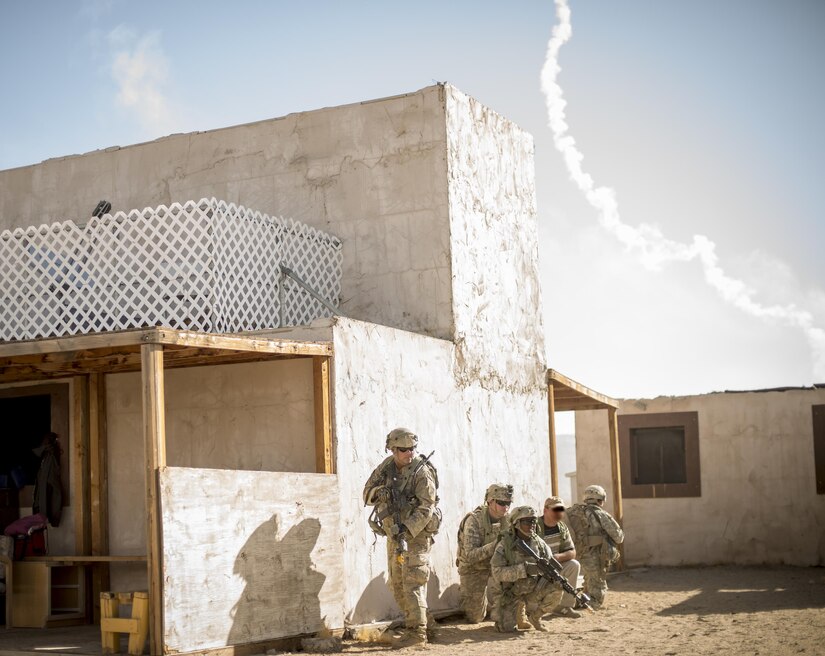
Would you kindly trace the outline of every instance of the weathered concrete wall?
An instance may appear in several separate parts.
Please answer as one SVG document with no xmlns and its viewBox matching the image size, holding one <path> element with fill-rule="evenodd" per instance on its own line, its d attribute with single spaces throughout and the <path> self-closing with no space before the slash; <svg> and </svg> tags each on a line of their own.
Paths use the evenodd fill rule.
<svg viewBox="0 0 825 656">
<path fill-rule="evenodd" d="M 165 378 L 166 390 L 167 461 L 169 466 L 292 472 L 315 472 L 312 364 L 310 360 L 292 360 L 167 370 Z M 140 380 L 139 373 L 107 375 L 107 411 L 109 487 L 110 551 L 116 554 L 140 554 L 145 552 L 145 481 Z M 113 573 L 113 586 L 117 589 L 121 583 Z"/>
<path fill-rule="evenodd" d="M 743 564 L 825 565 L 825 502 L 816 492 L 813 458 L 812 404 L 825 404 L 825 390 L 795 390 L 782 392 L 728 393 L 623 401 L 618 414 L 630 414 L 698 411 L 701 488 L 701 498 L 625 499 L 623 505 L 626 536 L 626 557 L 629 564 L 672 565 L 731 563 Z M 594 481 L 610 487 L 610 457 L 604 412 L 577 412 L 576 421 L 578 493 Z"/>
<path fill-rule="evenodd" d="M 407 426 L 419 433 L 421 454 L 436 450 L 433 459 L 439 473 L 443 526 L 435 541 L 433 553 L 434 572 L 429 585 L 429 599 L 434 608 L 455 608 L 458 603 L 458 577 L 455 567 L 457 526 L 463 514 L 483 502 L 485 489 L 491 482 L 506 481 L 515 485 L 516 503 L 541 504 L 549 491 L 549 468 L 546 391 L 539 387 L 529 390 L 489 390 L 478 382 L 467 385 L 459 373 L 458 354 L 454 343 L 398 330 L 340 318 L 334 324 L 335 425 L 337 440 L 337 469 L 340 483 L 345 567 L 347 578 L 345 606 L 349 620 L 358 623 L 387 618 L 395 607 L 385 582 L 386 558 L 384 538 L 375 541 L 367 523 L 368 510 L 363 507 L 360 494 L 367 476 L 386 455 L 384 437 L 393 426 Z"/>
<path fill-rule="evenodd" d="M 333 233 L 344 241 L 342 308 L 346 315 L 433 335 L 452 337 L 444 88 L 436 85 L 404 96 L 290 115 L 281 118 L 206 132 L 175 135 L 147 143 L 50 160 L 39 164 L 0 172 L 0 230 L 68 219 L 84 222 L 100 199 L 110 199 L 114 209 L 126 210 L 212 196 L 275 215 L 291 217 Z"/>
<path fill-rule="evenodd" d="M 164 580 L 164 644 L 171 653 L 216 648 L 320 631 L 325 626 L 339 628 L 343 626 L 343 589 L 346 576 L 340 557 L 339 504 L 337 478 L 331 475 L 216 470 L 168 467 L 161 472 Z"/>
<path fill-rule="evenodd" d="M 533 138 L 516 125 L 455 88 L 446 86 L 446 101 L 450 225 L 450 251 L 453 279 L 452 295 L 456 342 L 463 376 L 469 381 L 479 381 L 487 387 L 530 388 L 543 382 L 545 371 L 545 349 L 539 276 Z"/>
</svg>

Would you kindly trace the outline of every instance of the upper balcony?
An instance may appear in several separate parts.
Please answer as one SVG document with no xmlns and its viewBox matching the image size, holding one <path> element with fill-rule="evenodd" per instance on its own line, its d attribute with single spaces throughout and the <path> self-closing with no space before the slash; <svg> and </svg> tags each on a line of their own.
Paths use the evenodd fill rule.
<svg viewBox="0 0 825 656">
<path fill-rule="evenodd" d="M 279 218 L 212 198 L 92 217 L 85 225 L 69 221 L 0 232 L 0 341 L 24 340 L 157 326 L 217 333 L 232 333 L 306 324 L 319 317 L 331 316 L 338 305 L 341 291 L 342 245 L 338 238 L 291 219 Z"/>
</svg>

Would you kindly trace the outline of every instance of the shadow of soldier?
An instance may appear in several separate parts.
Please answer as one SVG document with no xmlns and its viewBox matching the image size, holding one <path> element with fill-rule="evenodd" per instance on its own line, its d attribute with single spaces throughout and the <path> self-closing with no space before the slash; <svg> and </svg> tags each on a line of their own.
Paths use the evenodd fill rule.
<svg viewBox="0 0 825 656">
<path fill-rule="evenodd" d="M 326 577 L 313 568 L 311 555 L 320 534 L 321 524 L 317 518 L 308 518 L 291 527 L 282 538 L 278 540 L 279 520 L 276 514 L 253 532 L 235 559 L 233 572 L 244 579 L 245 587 L 231 614 L 233 621 L 227 640 L 228 645 L 239 644 L 276 637 L 289 636 L 318 632 L 324 624 L 321 615 L 319 594 Z"/>
</svg>

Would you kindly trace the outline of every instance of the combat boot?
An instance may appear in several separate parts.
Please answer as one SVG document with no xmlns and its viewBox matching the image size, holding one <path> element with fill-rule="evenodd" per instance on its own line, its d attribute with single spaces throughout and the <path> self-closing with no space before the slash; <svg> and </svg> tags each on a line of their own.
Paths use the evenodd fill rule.
<svg viewBox="0 0 825 656">
<path fill-rule="evenodd" d="M 564 607 L 554 611 L 554 615 L 570 618 L 581 618 L 582 614 L 576 610 L 572 608 L 568 607 Z"/>
<path fill-rule="evenodd" d="M 418 627 L 416 628 L 410 628 L 398 638 L 393 641 L 392 646 L 393 649 L 398 649 L 420 645 L 424 645 L 428 643 L 426 627 Z"/>
<path fill-rule="evenodd" d="M 541 618 L 542 616 L 541 610 L 537 610 L 533 612 L 528 614 L 528 618 L 531 625 L 538 631 L 542 632 L 546 632 L 547 630 L 543 623 Z"/>
<path fill-rule="evenodd" d="M 517 607 L 518 610 L 517 615 L 517 629 L 524 631 L 529 630 L 533 628 L 529 620 L 528 620 L 524 604 L 520 602 Z"/>
</svg>

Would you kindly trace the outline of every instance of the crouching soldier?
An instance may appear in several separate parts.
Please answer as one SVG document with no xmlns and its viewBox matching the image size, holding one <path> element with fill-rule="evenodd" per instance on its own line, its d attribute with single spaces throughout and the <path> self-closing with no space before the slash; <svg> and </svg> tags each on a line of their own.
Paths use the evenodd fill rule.
<svg viewBox="0 0 825 656">
<path fill-rule="evenodd" d="M 376 534 L 387 536 L 388 578 L 395 600 L 404 613 L 406 632 L 393 646 L 398 647 L 426 643 L 428 619 L 426 588 L 430 572 L 430 554 L 434 536 L 440 527 L 441 514 L 437 507 L 437 472 L 427 458 L 415 455 L 419 437 L 406 428 L 396 428 L 387 435 L 386 448 L 392 452 L 371 474 L 362 493 L 365 505 L 375 506 L 369 522 Z"/>
<path fill-rule="evenodd" d="M 574 505 L 567 513 L 570 526 L 574 533 L 579 552 L 585 591 L 591 598 L 591 608 L 598 609 L 604 605 L 607 588 L 606 573 L 611 564 L 617 562 L 620 556 L 617 545 L 624 541 L 624 533 L 617 521 L 603 508 L 607 496 L 603 486 L 591 485 L 584 490 L 584 503 Z"/>
<path fill-rule="evenodd" d="M 496 608 L 498 586 L 491 581 L 491 567 L 490 562 L 501 534 L 501 526 L 506 523 L 506 514 L 512 502 L 513 490 L 512 485 L 492 484 L 487 489 L 485 496 L 485 503 L 466 515 L 459 526 L 458 537 L 458 555 L 456 563 L 460 577 L 460 604 L 468 623 L 479 623 L 485 619 L 488 607 L 488 595 L 491 607 Z"/>
<path fill-rule="evenodd" d="M 510 528 L 502 535 L 491 560 L 491 568 L 494 581 L 501 586 L 496 626 L 500 632 L 516 632 L 518 611 L 516 606 L 520 601 L 524 603 L 529 622 L 539 631 L 546 630 L 540 618 L 554 609 L 560 602 L 563 593 L 556 586 L 540 575 L 537 564 L 527 555 L 516 547 L 516 539 L 522 539 L 540 558 L 549 558 L 551 554 L 544 540 L 536 535 L 535 531 L 538 515 L 536 510 L 528 506 L 519 506 L 510 513 Z"/>
</svg>

